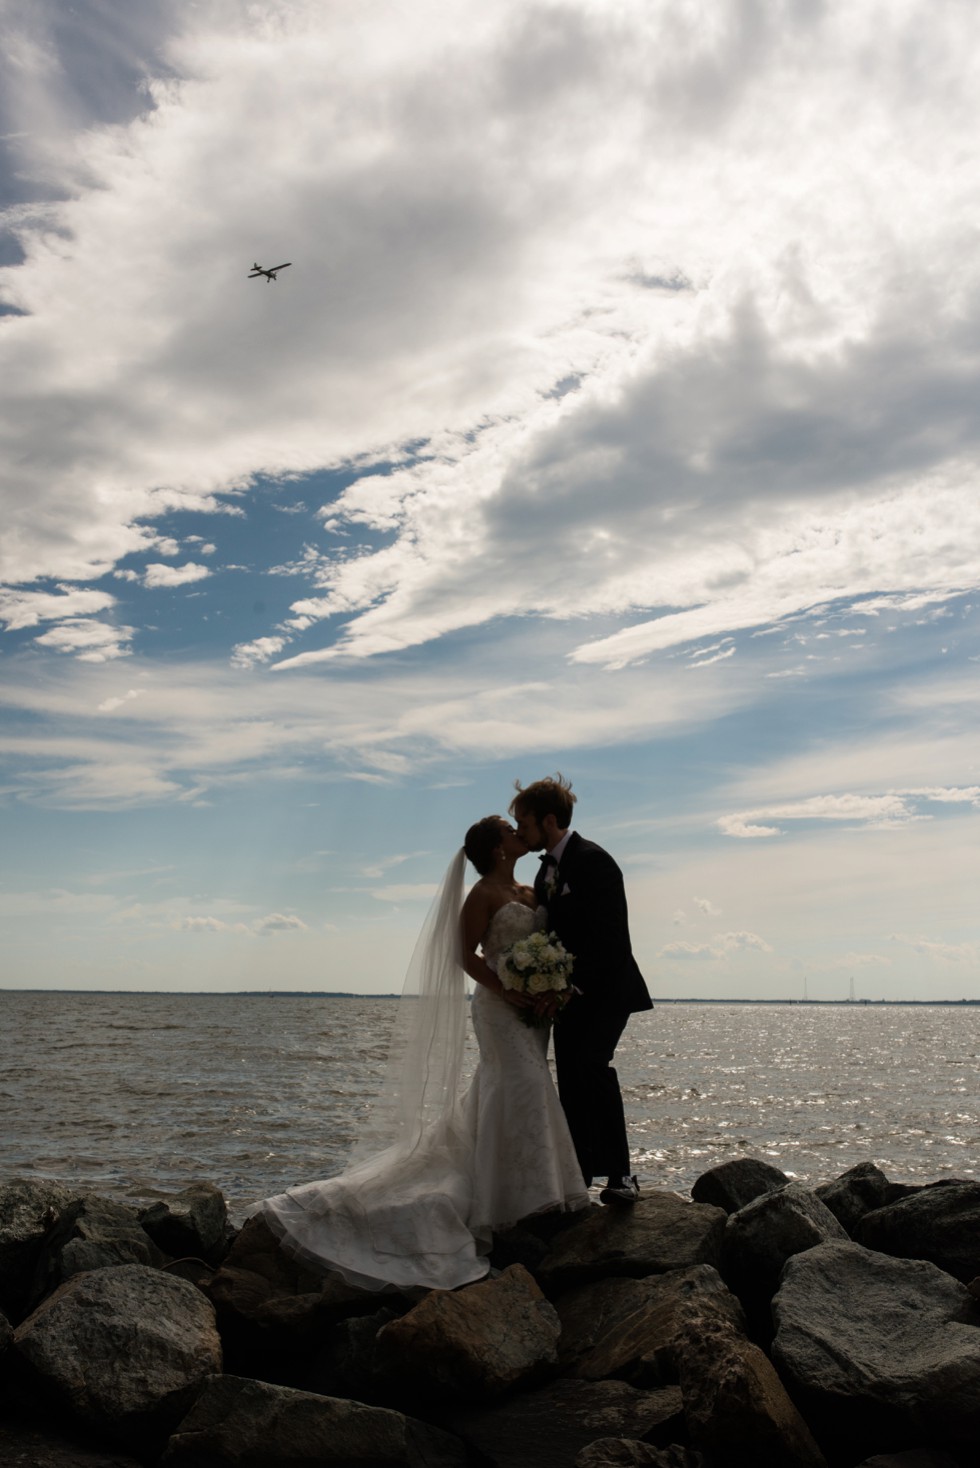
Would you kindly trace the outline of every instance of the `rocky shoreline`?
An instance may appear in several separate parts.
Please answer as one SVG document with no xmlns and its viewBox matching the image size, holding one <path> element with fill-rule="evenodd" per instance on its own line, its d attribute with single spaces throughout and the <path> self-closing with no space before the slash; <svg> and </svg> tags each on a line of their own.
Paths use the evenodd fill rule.
<svg viewBox="0 0 980 1468">
<path fill-rule="evenodd" d="M 634 1208 L 530 1219 L 496 1238 L 490 1278 L 455 1292 L 365 1292 L 291 1262 L 259 1219 L 230 1230 L 223 1196 L 206 1182 L 142 1211 L 45 1181 L 0 1182 L 0 1464 L 30 1468 L 397 1468 L 845 1468 L 974 1468 L 980 1460 L 980 1183 L 946 1178 L 921 1187 L 892 1182 L 870 1161 L 810 1190 L 760 1160 L 742 1157 L 709 1170 L 686 1197 L 648 1189 Z"/>
</svg>

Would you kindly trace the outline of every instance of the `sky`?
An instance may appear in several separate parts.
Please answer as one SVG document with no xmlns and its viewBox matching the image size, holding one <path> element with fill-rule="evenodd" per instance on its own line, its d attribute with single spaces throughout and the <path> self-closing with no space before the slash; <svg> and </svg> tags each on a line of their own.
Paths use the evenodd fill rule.
<svg viewBox="0 0 980 1468">
<path fill-rule="evenodd" d="M 470 822 L 507 807 L 515 785 L 561 769 L 578 793 L 575 827 L 611 850 L 626 874 L 635 950 L 655 998 L 980 998 L 980 756 L 980 219 L 977 201 L 980 57 L 973 8 L 952 0 L 462 0 L 452 7 L 423 0 L 146 0 L 127 8 L 102 0 L 0 0 L 5 45 L 0 60 L 0 987 L 396 992 L 429 900 Z M 248 273 L 290 261 L 274 283 Z"/>
</svg>

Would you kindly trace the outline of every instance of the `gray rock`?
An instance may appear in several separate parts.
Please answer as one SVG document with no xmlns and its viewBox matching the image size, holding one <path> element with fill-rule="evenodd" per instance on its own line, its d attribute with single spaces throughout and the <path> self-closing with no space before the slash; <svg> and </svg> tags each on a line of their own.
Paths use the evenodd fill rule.
<svg viewBox="0 0 980 1468">
<path fill-rule="evenodd" d="M 724 1463 L 725 1468 L 753 1468 L 762 1463 L 768 1468 L 826 1468 L 825 1460 L 801 1414 L 791 1400 L 771 1361 L 758 1346 L 725 1324 L 714 1322 L 695 1332 L 689 1332 L 677 1342 L 676 1351 L 685 1416 L 692 1444 L 707 1455 L 710 1462 Z"/>
<path fill-rule="evenodd" d="M 72 1196 L 70 1190 L 56 1183 L 19 1179 L 15 1179 L 0 1186 L 0 1309 L 14 1322 L 20 1320 L 28 1303 L 42 1244 L 63 1209 L 70 1203 Z"/>
<path fill-rule="evenodd" d="M 15 1330 L 15 1348 L 31 1379 L 55 1409 L 65 1411 L 81 1424 L 139 1451 L 158 1450 L 187 1409 L 206 1377 L 221 1369 L 221 1347 L 210 1302 L 190 1284 L 153 1269 L 138 1265 L 124 1265 L 77 1274 L 63 1285 Z"/>
<path fill-rule="evenodd" d="M 620 1438 L 604 1438 L 596 1441 L 581 1451 L 574 1460 L 576 1468 L 701 1468 L 705 1461 L 702 1455 L 693 1449 L 674 1444 L 664 1448 L 654 1447 L 644 1442 Z"/>
<path fill-rule="evenodd" d="M 519 1263 L 536 1275 L 540 1264 L 558 1235 L 570 1229 L 578 1228 L 592 1212 L 602 1212 L 601 1204 L 593 1203 L 590 1210 L 577 1210 L 573 1212 L 552 1211 L 545 1214 L 533 1215 L 508 1228 L 496 1232 L 493 1237 L 493 1246 L 489 1258 L 491 1266 L 501 1271 L 515 1263 Z"/>
<path fill-rule="evenodd" d="M 116 1202 L 94 1195 L 83 1195 L 72 1200 L 63 1211 L 42 1245 L 34 1278 L 31 1300 L 32 1309 L 66 1280 L 81 1272 L 125 1264 L 140 1264 L 156 1268 L 165 1264 L 165 1257 L 143 1230 L 136 1211 Z"/>
<path fill-rule="evenodd" d="M 253 1218 L 245 1224 L 220 1268 L 201 1285 L 214 1304 L 226 1352 L 226 1364 L 240 1375 L 259 1376 L 297 1386 L 295 1367 L 309 1361 L 311 1354 L 320 1348 L 334 1323 L 347 1317 L 375 1313 L 382 1299 L 387 1306 L 406 1310 L 410 1303 L 396 1292 L 381 1294 L 352 1287 L 337 1275 L 314 1271 L 289 1257 L 261 1218 Z"/>
<path fill-rule="evenodd" d="M 140 1212 L 139 1219 L 144 1229 L 160 1250 L 176 1259 L 188 1256 L 196 1257 L 211 1263 L 218 1263 L 227 1249 L 227 1204 L 221 1191 L 208 1181 L 196 1181 L 170 1199 L 159 1201 Z"/>
<path fill-rule="evenodd" d="M 871 1161 L 866 1161 L 851 1168 L 835 1180 L 818 1186 L 815 1190 L 816 1195 L 832 1212 L 849 1235 L 853 1235 L 857 1225 L 866 1214 L 883 1206 L 891 1200 L 892 1185 L 884 1173 Z"/>
<path fill-rule="evenodd" d="M 966 1284 L 980 1274 L 980 1182 L 949 1180 L 928 1187 L 865 1216 L 858 1224 L 855 1233 L 857 1241 L 876 1251 L 898 1257 L 927 1260 Z"/>
<path fill-rule="evenodd" d="M 926 1261 L 893 1259 L 850 1242 L 822 1244 L 789 1260 L 772 1307 L 777 1330 L 773 1346 L 773 1361 L 809 1422 L 820 1425 L 821 1440 L 849 1448 L 851 1458 L 886 1449 L 920 1446 L 953 1450 L 980 1442 L 980 1310 L 964 1286 Z"/>
<path fill-rule="evenodd" d="M 433 1290 L 410 1312 L 386 1325 L 377 1335 L 375 1360 L 381 1374 L 399 1390 L 431 1397 L 475 1401 L 488 1401 L 515 1387 L 534 1385 L 557 1367 L 560 1324 L 556 1313 L 524 1266 L 512 1265 L 498 1278 L 452 1292 Z"/>
<path fill-rule="evenodd" d="M 769 1325 L 769 1303 L 778 1286 L 783 1267 L 790 1257 L 831 1239 L 848 1240 L 846 1232 L 828 1208 L 814 1194 L 799 1183 L 791 1183 L 778 1192 L 766 1193 L 728 1218 L 723 1242 L 721 1274 L 743 1303 L 753 1332 L 765 1336 Z"/>
<path fill-rule="evenodd" d="M 559 1354 L 562 1373 L 580 1379 L 618 1378 L 644 1387 L 661 1386 L 678 1381 L 675 1347 L 679 1337 L 705 1329 L 706 1322 L 720 1319 L 741 1332 L 745 1325 L 742 1308 L 711 1265 L 700 1265 L 640 1280 L 618 1278 L 596 1281 L 559 1296 L 555 1303 L 562 1326 Z"/>
<path fill-rule="evenodd" d="M 324 1468 L 334 1464 L 341 1468 L 402 1468 L 465 1468 L 465 1454 L 461 1445 L 446 1432 L 390 1410 L 231 1376 L 215 1376 L 206 1383 L 193 1407 L 172 1436 L 163 1456 L 161 1468 L 272 1468 Z"/>
<path fill-rule="evenodd" d="M 643 1392 L 620 1382 L 588 1382 L 563 1380 L 511 1397 L 490 1407 L 459 1408 L 440 1418 L 441 1423 L 465 1442 L 483 1468 L 566 1468 L 580 1451 L 598 1438 L 623 1437 L 632 1439 L 651 1437 L 667 1442 L 684 1434 L 682 1398 L 678 1387 Z"/>
<path fill-rule="evenodd" d="M 726 1217 L 722 1209 L 687 1201 L 672 1192 L 645 1192 L 636 1204 L 628 1208 L 604 1208 L 594 1212 L 579 1226 L 559 1235 L 538 1268 L 538 1279 L 550 1293 L 596 1279 L 613 1276 L 641 1277 L 702 1264 L 718 1265 Z"/>
<path fill-rule="evenodd" d="M 762 1160 L 750 1157 L 732 1159 L 709 1170 L 698 1178 L 691 1189 L 692 1197 L 695 1201 L 722 1208 L 727 1213 L 734 1213 L 765 1193 L 779 1190 L 791 1181 L 781 1170 Z"/>
</svg>

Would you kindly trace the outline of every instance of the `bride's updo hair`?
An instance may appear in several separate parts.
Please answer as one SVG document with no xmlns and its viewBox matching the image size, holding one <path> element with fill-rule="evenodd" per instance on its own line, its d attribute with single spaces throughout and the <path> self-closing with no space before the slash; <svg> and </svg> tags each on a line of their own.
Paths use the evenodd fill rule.
<svg viewBox="0 0 980 1468">
<path fill-rule="evenodd" d="M 465 855 L 481 876 L 485 876 L 492 870 L 494 853 L 501 844 L 502 837 L 501 828 L 502 817 L 498 815 L 489 815 L 468 828 L 464 842 Z"/>
</svg>

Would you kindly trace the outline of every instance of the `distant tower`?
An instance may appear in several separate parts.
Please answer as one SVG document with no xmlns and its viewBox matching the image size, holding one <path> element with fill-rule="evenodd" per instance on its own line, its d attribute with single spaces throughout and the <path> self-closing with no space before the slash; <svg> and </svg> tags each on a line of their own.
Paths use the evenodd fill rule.
<svg viewBox="0 0 980 1468">
<path fill-rule="evenodd" d="M 808 998 L 807 987 L 807 978 L 805 975 L 803 983 L 803 1001 L 807 1002 Z"/>
<path fill-rule="evenodd" d="M 850 979 L 849 990 L 849 1002 L 855 1002 L 855 989 L 853 975 Z"/>
</svg>

